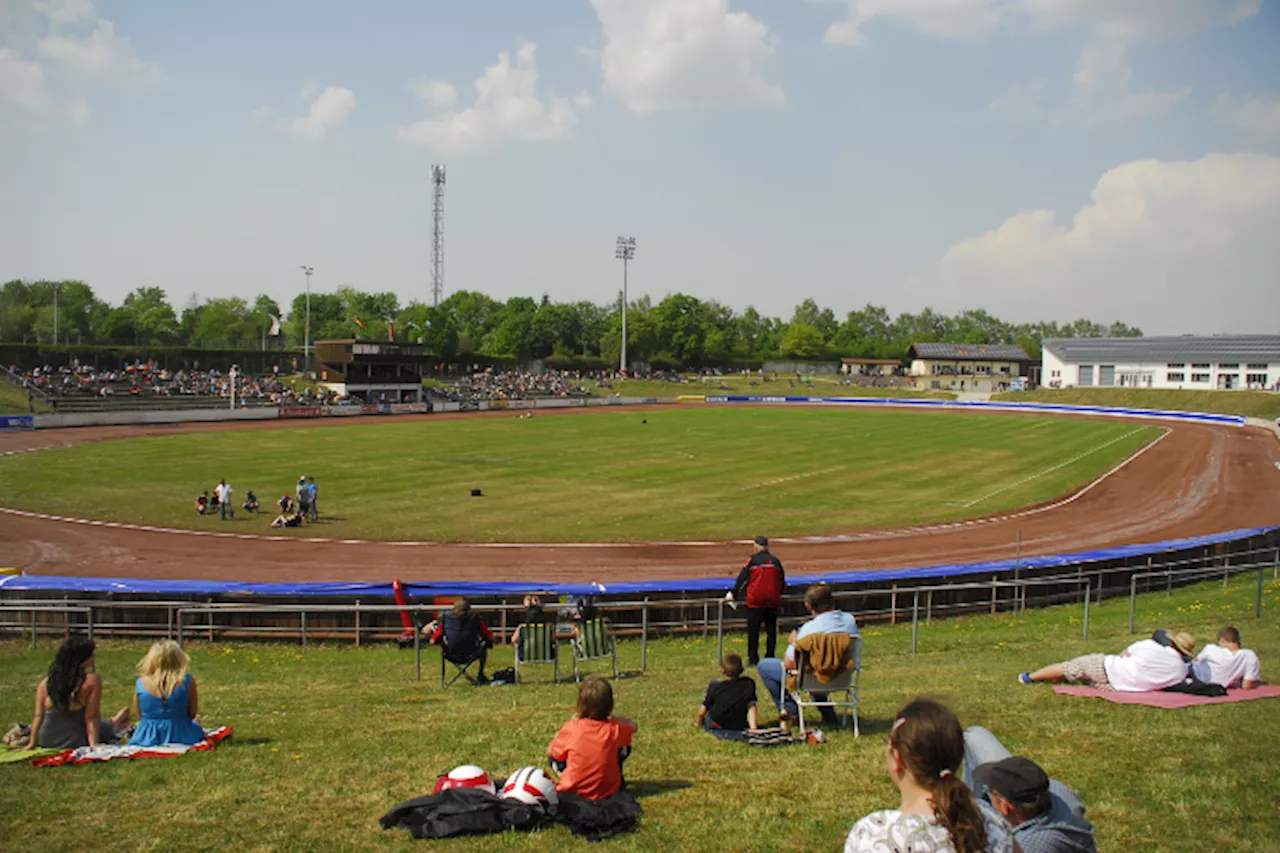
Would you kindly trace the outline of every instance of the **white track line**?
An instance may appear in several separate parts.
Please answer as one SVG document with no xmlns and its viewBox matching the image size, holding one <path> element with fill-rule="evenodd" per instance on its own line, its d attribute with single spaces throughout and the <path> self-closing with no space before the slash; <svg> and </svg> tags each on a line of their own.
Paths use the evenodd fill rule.
<svg viewBox="0 0 1280 853">
<path fill-rule="evenodd" d="M 1128 438 L 1139 432 L 1146 427 L 1138 427 L 1131 431 L 1102 444 L 1077 456 L 988 493 L 967 503 L 961 504 L 962 508 L 969 508 L 990 498 L 1079 461 L 1105 448 Z"/>
<path fill-rule="evenodd" d="M 843 470 L 849 466 L 835 466 L 823 469 L 770 480 L 742 487 L 739 491 L 746 491 L 784 483 L 815 476 L 832 473 Z"/>
<path fill-rule="evenodd" d="M 541 549 L 590 549 L 663 547 L 705 547 L 732 544 L 748 544 L 750 540 L 713 540 L 622 542 L 576 542 L 566 543 L 544 542 L 522 543 L 456 543 L 433 541 L 404 541 L 366 540 L 251 534 L 181 529 L 79 518 L 0 507 L 0 513 L 28 518 L 124 530 L 205 537 L 260 541 L 297 542 L 320 544 L 353 544 L 363 547 L 383 545 L 488 549 L 534 548 Z M 932 533 L 1022 518 L 1058 509 L 1074 502 L 1168 437 L 1172 430 L 1166 428 L 1160 436 L 1070 496 L 1049 505 L 997 516 L 948 523 L 851 534 L 818 535 L 795 537 L 773 537 L 772 541 L 787 544 L 817 544 L 850 542 L 911 536 L 923 533 Z M 11 451 L 8 455 L 48 448 L 34 448 L 23 451 Z"/>
</svg>

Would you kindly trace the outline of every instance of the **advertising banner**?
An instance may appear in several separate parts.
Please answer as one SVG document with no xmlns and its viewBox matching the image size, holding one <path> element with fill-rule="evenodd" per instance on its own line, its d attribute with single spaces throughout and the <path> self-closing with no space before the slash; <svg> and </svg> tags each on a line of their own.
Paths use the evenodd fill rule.
<svg viewBox="0 0 1280 853">
<path fill-rule="evenodd" d="M 27 415 L 25 416 L 0 416 L 0 431 L 34 430 L 34 416 Z"/>
<path fill-rule="evenodd" d="M 390 405 L 390 411 L 394 414 L 417 413 L 426 413 L 428 410 L 426 403 L 400 403 Z"/>
<path fill-rule="evenodd" d="M 322 411 L 320 406 L 290 406 L 288 407 L 279 407 L 278 412 L 278 418 L 309 418 L 321 416 Z"/>
</svg>

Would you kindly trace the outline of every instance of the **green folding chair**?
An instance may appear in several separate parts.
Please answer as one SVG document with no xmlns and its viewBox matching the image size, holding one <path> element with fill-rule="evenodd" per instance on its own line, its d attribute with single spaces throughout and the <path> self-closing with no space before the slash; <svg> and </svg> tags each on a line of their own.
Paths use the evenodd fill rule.
<svg viewBox="0 0 1280 853">
<path fill-rule="evenodd" d="M 557 627 L 554 622 L 524 623 L 520 628 L 520 635 L 515 657 L 515 668 L 517 684 L 522 682 L 521 668 L 529 665 L 549 663 L 553 665 L 555 683 L 559 683 L 559 665 Z"/>
<path fill-rule="evenodd" d="M 606 659 L 611 659 L 614 679 L 619 675 L 616 652 L 616 644 L 612 634 L 608 620 L 603 618 L 577 621 L 578 637 L 572 642 L 573 658 L 573 669 L 575 681 L 580 681 L 579 661 Z"/>
</svg>

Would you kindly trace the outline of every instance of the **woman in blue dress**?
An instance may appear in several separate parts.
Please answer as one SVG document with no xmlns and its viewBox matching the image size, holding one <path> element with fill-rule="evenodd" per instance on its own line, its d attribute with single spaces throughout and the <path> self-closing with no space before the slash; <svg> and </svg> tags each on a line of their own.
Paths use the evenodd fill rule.
<svg viewBox="0 0 1280 853">
<path fill-rule="evenodd" d="M 129 742 L 131 746 L 155 746 L 167 744 L 195 744 L 205 739 L 205 731 L 196 720 L 198 716 L 198 697 L 196 679 L 188 672 L 189 658 L 176 643 L 170 640 L 163 640 L 154 644 L 137 667 L 139 675 L 135 685 L 134 708 L 140 720 Z"/>
</svg>

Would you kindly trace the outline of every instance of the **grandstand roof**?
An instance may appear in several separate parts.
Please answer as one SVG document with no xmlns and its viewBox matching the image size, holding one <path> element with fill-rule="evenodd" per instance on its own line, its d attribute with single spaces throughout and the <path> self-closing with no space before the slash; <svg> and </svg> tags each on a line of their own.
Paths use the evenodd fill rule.
<svg viewBox="0 0 1280 853">
<path fill-rule="evenodd" d="M 1060 338 L 1043 340 L 1043 348 L 1065 363 L 1128 362 L 1165 362 L 1169 363 L 1204 362 L 1225 362 L 1280 363 L 1280 335 L 1225 335 L 1212 337 L 1178 336 L 1127 338 Z"/>
<path fill-rule="evenodd" d="M 911 344 L 911 351 L 916 357 L 924 359 L 1030 361 L 1028 354 L 1020 346 L 1004 344 L 973 344 L 926 342 Z"/>
</svg>

